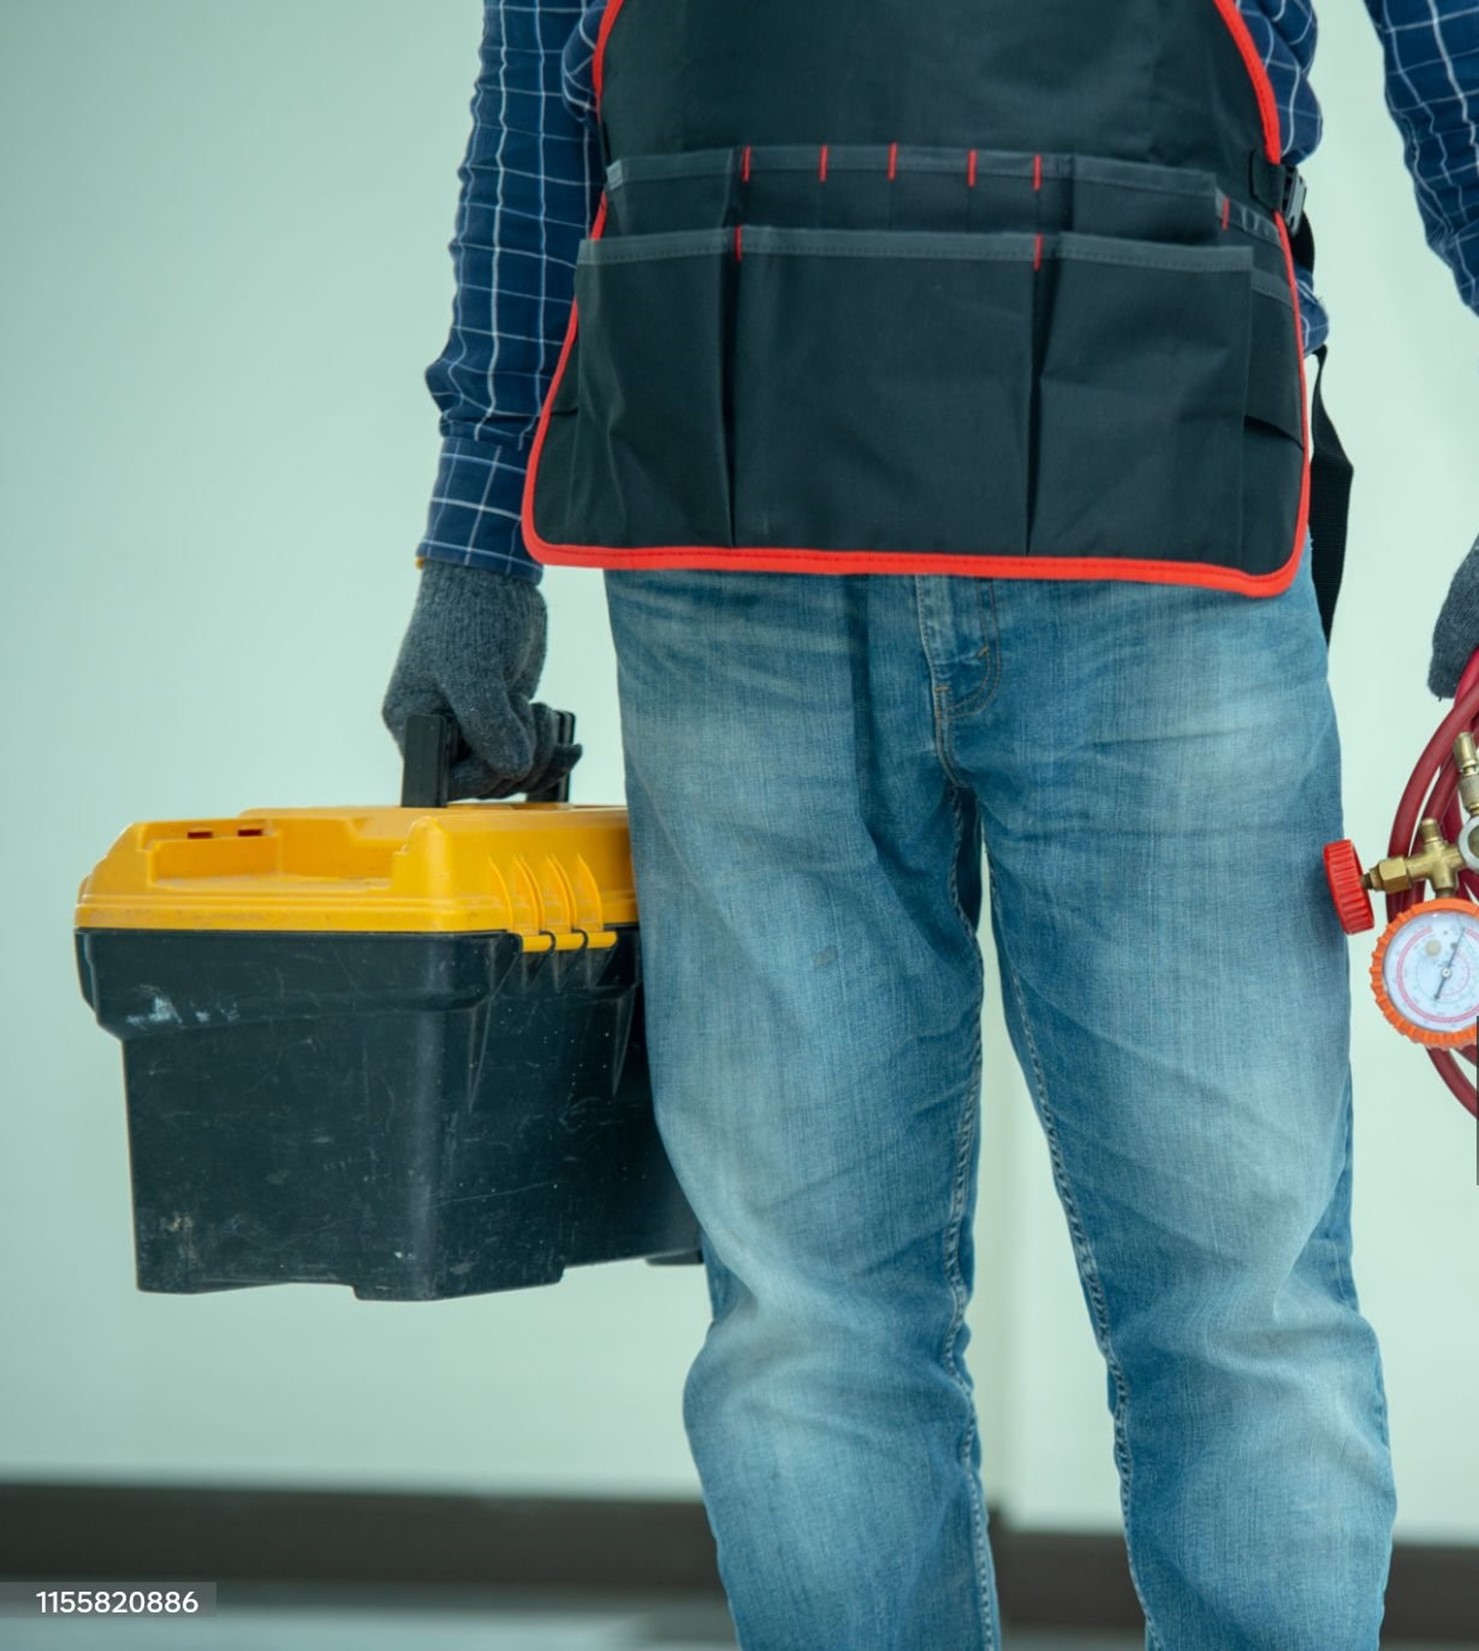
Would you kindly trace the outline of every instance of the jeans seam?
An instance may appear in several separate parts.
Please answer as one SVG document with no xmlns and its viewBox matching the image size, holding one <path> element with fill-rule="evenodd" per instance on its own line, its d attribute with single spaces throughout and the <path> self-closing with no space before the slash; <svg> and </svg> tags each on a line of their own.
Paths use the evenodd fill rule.
<svg viewBox="0 0 1479 1651">
<path fill-rule="evenodd" d="M 982 578 L 977 580 L 982 633 L 985 638 L 975 657 L 987 666 L 980 684 L 960 702 L 946 705 L 950 717 L 969 715 L 985 707 L 995 696 L 1001 677 L 1001 655 L 997 640 L 997 634 L 994 581 Z"/>
<path fill-rule="evenodd" d="M 960 900 L 957 870 L 966 826 L 961 787 L 951 792 L 954 817 L 954 846 L 948 878 L 950 896 L 962 928 L 975 946 L 976 1011 L 970 1076 L 959 1125 L 945 1249 L 946 1276 L 956 1305 L 944 1345 L 942 1363 L 968 1401 L 968 1422 L 961 1442 L 960 1460 L 967 1476 L 979 1608 L 986 1651 L 995 1651 L 996 1644 L 987 1574 L 987 1535 L 983 1493 L 971 1459 L 971 1448 L 978 1431 L 974 1398 L 960 1374 L 954 1351 L 968 1304 L 959 1259 L 969 1159 L 976 1138 L 982 1068 L 982 1045 L 979 1005 L 985 976 L 976 938 Z"/>
<path fill-rule="evenodd" d="M 949 579 L 951 575 L 916 575 L 914 592 L 916 619 L 921 650 L 930 682 L 931 705 L 936 754 L 943 770 L 953 785 L 967 792 L 972 788 L 955 764 L 951 725 L 952 718 L 972 713 L 982 707 L 995 693 L 1000 681 L 1000 649 L 989 642 L 977 653 L 977 658 L 987 657 L 987 676 L 962 702 L 952 703 L 948 684 L 940 679 L 930 646 L 920 581 L 931 577 Z M 994 641 L 995 605 L 994 590 L 989 593 Z"/>
<path fill-rule="evenodd" d="M 964 782 L 955 767 L 949 748 L 948 722 L 945 713 L 948 702 L 948 688 L 939 678 L 931 649 L 925 614 L 925 596 L 922 581 L 927 576 L 917 575 L 912 579 L 915 615 L 920 651 L 929 681 L 932 729 L 937 759 L 948 779 L 958 788 Z"/>
<path fill-rule="evenodd" d="M 1348 1245 L 1340 1248 L 1334 1259 L 1333 1282 L 1341 1302 L 1352 1311 L 1360 1315 L 1361 1309 L 1351 1261 L 1351 1250 Z M 1378 1364 L 1372 1401 L 1372 1414 L 1377 1426 L 1377 1436 L 1385 1449 L 1390 1450 L 1390 1419 L 1383 1375 Z M 1352 1078 L 1348 1070 L 1346 1081 L 1345 1131 L 1346 1139 L 1344 1144 L 1347 1163 L 1350 1159 L 1354 1127 L 1354 1116 L 1350 1093 Z"/>
<path fill-rule="evenodd" d="M 1011 956 L 1002 954 L 999 958 L 1002 977 L 1010 985 L 1031 1067 L 1031 1080 L 1048 1149 L 1053 1179 L 1064 1209 L 1073 1250 L 1088 1301 L 1096 1337 L 1115 1391 L 1113 1415 L 1114 1459 L 1119 1470 L 1121 1510 L 1132 1582 L 1147 1623 L 1147 1651 L 1161 1651 L 1162 1643 L 1150 1622 L 1150 1613 L 1141 1584 L 1134 1555 L 1130 1495 L 1133 1482 L 1133 1461 L 1124 1420 L 1129 1401 L 1128 1385 L 1110 1335 L 1109 1315 L 1098 1267 L 1066 1171 L 1037 1042 L 1031 1028 L 1024 988 Z M 988 870 L 993 909 L 999 912 L 998 889 L 993 868 Z"/>
</svg>

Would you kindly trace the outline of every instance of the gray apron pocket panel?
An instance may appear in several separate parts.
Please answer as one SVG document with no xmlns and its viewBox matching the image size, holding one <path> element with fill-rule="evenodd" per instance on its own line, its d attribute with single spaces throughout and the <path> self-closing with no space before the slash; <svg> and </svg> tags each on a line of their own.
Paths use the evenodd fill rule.
<svg viewBox="0 0 1479 1651">
<path fill-rule="evenodd" d="M 1286 282 L 1255 270 L 1253 278 L 1247 419 L 1272 426 L 1297 442 L 1303 440 L 1303 404 L 1295 343 L 1295 311 Z"/>
<path fill-rule="evenodd" d="M 576 268 L 579 339 L 550 415 L 550 475 L 540 474 L 541 494 L 548 482 L 552 501 L 563 494 L 583 542 L 617 545 L 731 545 L 727 428 L 726 345 L 734 279 L 733 234 L 720 230 L 584 242 Z"/>
<path fill-rule="evenodd" d="M 1286 283 L 1255 271 L 1252 298 L 1252 337 L 1243 461 L 1243 532 L 1245 546 L 1282 548 L 1286 556 L 1291 551 L 1294 523 L 1303 471 L 1304 412 L 1294 308 Z"/>
<path fill-rule="evenodd" d="M 1256 267 L 1250 245 L 1191 246 L 1116 237 L 970 232 L 784 228 L 748 225 L 608 238 L 583 244 L 575 277 L 580 325 L 551 406 L 536 493 L 536 529 L 549 543 L 630 548 L 699 546 L 1210 563 L 1257 574 L 1275 572 L 1291 555 L 1303 467 L 1303 415 L 1293 303 L 1282 278 Z"/>
<path fill-rule="evenodd" d="M 1045 331 L 1037 413 L 1037 457 L 1028 543 L 1031 553 L 1059 557 L 1107 557 L 1245 565 L 1242 528 L 1242 448 L 1249 361 L 1252 254 L 1246 247 L 1202 248 L 1062 235 L 1055 244 L 1045 292 Z"/>
<path fill-rule="evenodd" d="M 739 279 L 734 368 L 734 528 L 739 545 L 849 551 L 1014 553 L 1025 541 L 1034 238 L 1030 236 L 756 228 L 745 229 Z"/>
</svg>

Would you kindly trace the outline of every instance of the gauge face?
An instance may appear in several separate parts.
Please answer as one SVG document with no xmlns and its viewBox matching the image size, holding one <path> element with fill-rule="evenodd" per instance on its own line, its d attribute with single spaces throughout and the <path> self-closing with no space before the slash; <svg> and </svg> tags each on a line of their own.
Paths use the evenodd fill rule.
<svg viewBox="0 0 1479 1651">
<path fill-rule="evenodd" d="M 1419 904 L 1396 918 L 1381 939 L 1373 966 L 1373 986 L 1388 1018 L 1407 1036 L 1425 1044 L 1457 1046 L 1475 1042 L 1476 1019 L 1479 1015 L 1479 906 L 1457 899 L 1440 899 Z"/>
</svg>

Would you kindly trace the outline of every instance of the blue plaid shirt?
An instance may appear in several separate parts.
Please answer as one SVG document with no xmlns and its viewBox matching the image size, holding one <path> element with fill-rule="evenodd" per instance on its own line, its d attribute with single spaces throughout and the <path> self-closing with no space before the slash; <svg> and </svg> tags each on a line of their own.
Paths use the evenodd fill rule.
<svg viewBox="0 0 1479 1651">
<path fill-rule="evenodd" d="M 420 555 L 540 579 L 543 570 L 528 554 L 519 525 L 524 476 L 540 411 L 558 360 L 572 303 L 576 250 L 594 218 L 604 178 L 594 120 L 592 65 L 604 0 L 485 0 L 485 26 L 452 253 L 456 279 L 453 324 L 446 348 L 425 374 L 441 414 L 442 454 Z M 1474 0 L 1365 0 L 1386 53 L 1386 100 L 1402 134 L 1428 243 L 1452 266 L 1464 302 L 1479 311 L 1479 7 Z M 1238 0 L 1277 95 L 1286 160 L 1296 164 L 1314 151 L 1322 119 L 1308 76 L 1317 36 L 1311 0 Z M 1327 319 L 1300 271 L 1308 349 L 1317 348 L 1327 333 Z"/>
</svg>

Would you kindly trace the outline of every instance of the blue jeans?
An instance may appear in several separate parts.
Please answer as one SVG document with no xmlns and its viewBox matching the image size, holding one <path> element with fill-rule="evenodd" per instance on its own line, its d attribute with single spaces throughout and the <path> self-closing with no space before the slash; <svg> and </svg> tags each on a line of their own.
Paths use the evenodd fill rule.
<svg viewBox="0 0 1479 1651">
<path fill-rule="evenodd" d="M 978 941 L 983 839 L 1007 1021 L 1046 1139 L 1108 1385 L 1125 1529 L 1151 1647 L 1166 1651 L 1362 1651 L 1377 1645 L 1394 1507 L 1378 1349 L 1358 1306 L 1350 1268 L 1351 1110 L 1346 946 L 1323 885 L 1319 847 L 1341 833 L 1339 753 L 1309 561 L 1288 593 L 1271 599 L 1132 583 L 609 570 L 656 1114 L 673 1165 L 703 1227 L 712 1323 L 686 1383 L 684 1415 L 743 1651 L 980 1651 L 1000 1643 L 964 1317 L 973 1274 L 982 973 Z"/>
</svg>

